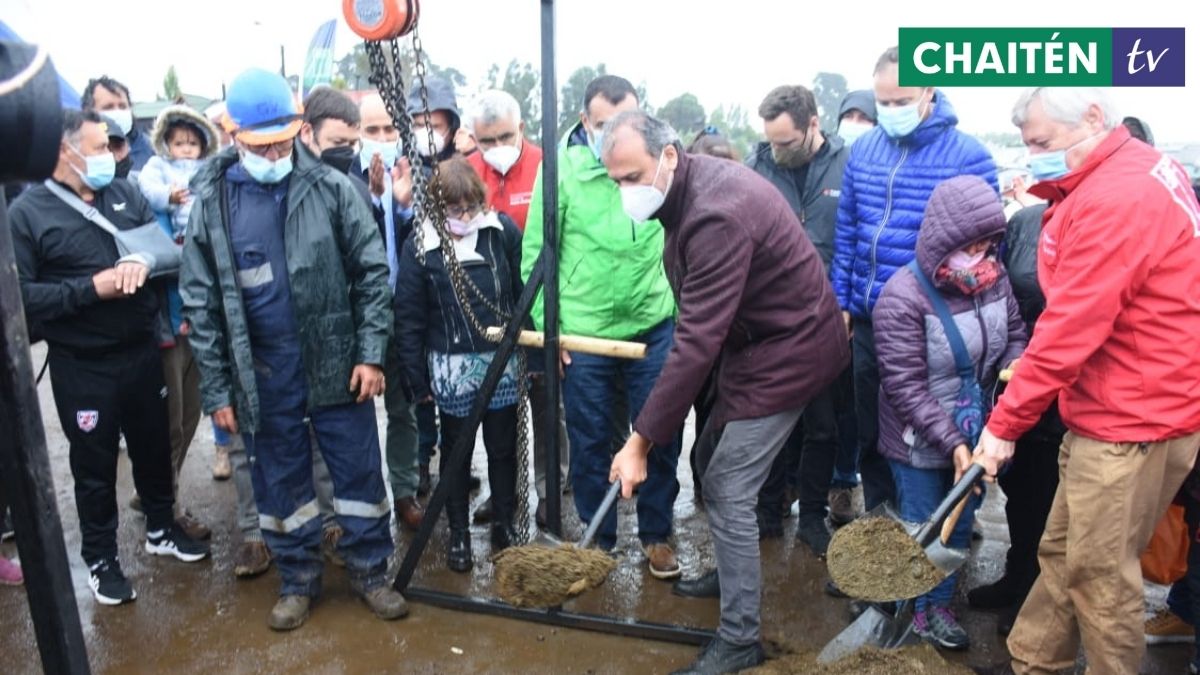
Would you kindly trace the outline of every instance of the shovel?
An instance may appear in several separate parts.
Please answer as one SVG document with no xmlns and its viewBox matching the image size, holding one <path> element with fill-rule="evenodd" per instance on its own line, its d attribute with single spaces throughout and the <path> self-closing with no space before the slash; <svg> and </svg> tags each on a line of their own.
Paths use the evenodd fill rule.
<svg viewBox="0 0 1200 675">
<path fill-rule="evenodd" d="M 615 562 L 607 553 L 589 548 L 598 530 L 620 493 L 621 483 L 618 479 L 610 487 L 578 544 L 563 543 L 548 535 L 543 535 L 538 543 L 506 549 L 494 557 L 496 588 L 499 595 L 513 606 L 537 607 L 552 607 L 602 583 L 615 566 Z"/>
<path fill-rule="evenodd" d="M 973 463 L 934 511 L 929 520 L 923 523 L 910 523 L 904 521 L 886 504 L 873 510 L 863 518 L 880 517 L 893 519 L 900 523 L 922 548 L 926 557 L 941 573 L 943 579 L 958 569 L 966 559 L 968 551 L 950 548 L 946 543 L 966 504 L 967 498 L 984 473 L 983 465 Z M 912 599 L 933 589 L 940 579 L 917 593 L 907 593 L 892 614 L 874 602 L 853 622 L 824 647 L 818 657 L 819 663 L 832 663 L 866 646 L 892 649 L 915 643 L 918 639 L 912 629 Z M 836 542 L 831 542 L 831 555 Z"/>
</svg>

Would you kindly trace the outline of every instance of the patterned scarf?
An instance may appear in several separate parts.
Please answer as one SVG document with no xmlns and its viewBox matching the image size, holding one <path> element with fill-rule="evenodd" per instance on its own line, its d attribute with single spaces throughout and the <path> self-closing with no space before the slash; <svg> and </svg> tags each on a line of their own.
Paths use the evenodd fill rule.
<svg viewBox="0 0 1200 675">
<path fill-rule="evenodd" d="M 966 296 L 973 296 L 981 293 L 992 287 L 999 280 L 1001 270 L 1000 265 L 993 256 L 989 256 L 971 268 L 960 270 L 952 270 L 946 265 L 940 266 L 935 275 L 936 281 L 939 285 L 950 283 Z"/>
</svg>

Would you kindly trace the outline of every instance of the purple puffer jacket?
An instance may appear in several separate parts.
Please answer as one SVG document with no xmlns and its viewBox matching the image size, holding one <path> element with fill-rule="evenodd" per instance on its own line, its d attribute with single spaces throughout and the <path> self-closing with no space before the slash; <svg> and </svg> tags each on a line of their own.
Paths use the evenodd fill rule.
<svg viewBox="0 0 1200 675">
<path fill-rule="evenodd" d="M 943 326 L 922 287 L 909 268 L 902 268 L 887 282 L 872 313 L 881 386 L 879 409 L 879 451 L 887 458 L 926 470 L 953 467 L 952 452 L 957 445 L 968 443 L 951 416 L 961 383 Z M 928 202 L 917 240 L 916 261 L 929 280 L 952 252 L 986 238 L 998 238 L 1005 233 L 1006 224 L 999 198 L 988 183 L 976 176 L 960 176 L 939 183 Z M 988 404 L 999 370 L 1021 355 L 1028 339 L 1006 273 L 995 285 L 976 296 L 968 297 L 952 286 L 943 285 L 938 288 L 954 319 L 976 367 L 976 375 Z"/>
</svg>

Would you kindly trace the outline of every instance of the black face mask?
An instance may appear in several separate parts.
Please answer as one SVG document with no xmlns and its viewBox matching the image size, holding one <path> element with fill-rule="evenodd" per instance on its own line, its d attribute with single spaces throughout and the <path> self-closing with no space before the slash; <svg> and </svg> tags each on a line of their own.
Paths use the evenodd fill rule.
<svg viewBox="0 0 1200 675">
<path fill-rule="evenodd" d="M 127 155 L 125 158 L 116 163 L 115 170 L 115 176 L 122 179 L 127 178 L 132 168 L 133 161 L 131 156 Z"/>
<path fill-rule="evenodd" d="M 321 152 L 320 157 L 323 162 L 342 173 L 348 173 L 354 160 L 358 154 L 354 147 L 350 146 L 341 146 L 339 147 L 329 148 Z"/>
</svg>

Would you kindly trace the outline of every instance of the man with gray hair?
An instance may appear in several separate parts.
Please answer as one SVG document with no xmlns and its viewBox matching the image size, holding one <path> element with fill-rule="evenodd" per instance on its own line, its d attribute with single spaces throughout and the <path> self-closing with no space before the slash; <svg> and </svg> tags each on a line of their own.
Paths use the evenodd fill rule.
<svg viewBox="0 0 1200 675">
<path fill-rule="evenodd" d="M 1081 639 L 1091 674 L 1137 673 L 1144 652 L 1142 579 L 1138 560 L 1157 522 L 1193 465 L 1200 442 L 1200 348 L 1200 210 L 1182 166 L 1145 144 L 1133 141 L 1102 88 L 1040 88 L 1023 93 L 1012 113 L 1030 153 L 1031 170 L 1038 182 L 1029 192 L 1048 201 L 1038 253 L 1038 280 L 1047 301 L 1027 349 L 990 418 L 972 458 L 965 450 L 955 461 L 961 472 L 973 461 L 983 464 L 990 478 L 1013 456 L 1014 442 L 1035 425 L 1043 411 L 1057 398 L 1067 432 L 1059 452 L 1059 484 L 1039 548 L 1040 574 L 1022 608 L 1008 640 L 1015 673 L 1051 673 L 1074 665 Z"/>
<path fill-rule="evenodd" d="M 684 153 L 670 126 L 638 110 L 620 114 L 606 124 L 602 155 L 608 174 L 620 187 L 623 209 L 636 223 L 658 217 L 665 232 L 663 264 L 679 307 L 675 340 L 666 361 L 634 425 L 634 433 L 612 461 L 609 480 L 620 479 L 626 499 L 646 478 L 647 454 L 670 443 L 717 360 L 715 405 L 701 437 L 698 465 L 716 554 L 721 613 L 718 635 L 689 667 L 676 672 L 710 674 L 734 672 L 755 666 L 764 660 L 759 628 L 761 573 L 754 504 L 774 459 L 808 403 L 829 386 L 849 362 L 848 339 L 823 262 L 786 199 L 774 186 L 750 169 L 733 162 Z"/>
</svg>

